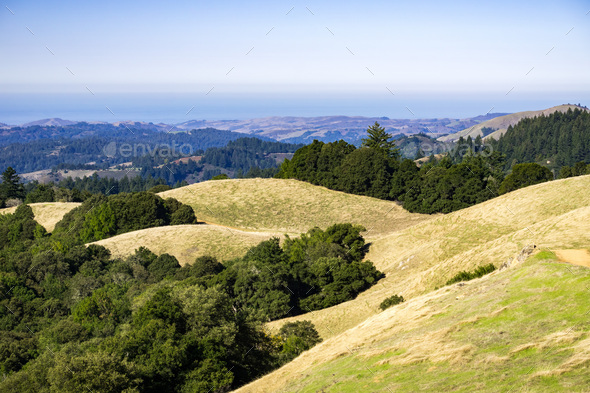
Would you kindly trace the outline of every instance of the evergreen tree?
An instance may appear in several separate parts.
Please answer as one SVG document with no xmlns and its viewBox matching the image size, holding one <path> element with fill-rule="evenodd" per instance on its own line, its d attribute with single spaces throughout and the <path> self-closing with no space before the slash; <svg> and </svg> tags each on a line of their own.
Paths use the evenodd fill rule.
<svg viewBox="0 0 590 393">
<path fill-rule="evenodd" d="M 25 192 L 24 187 L 20 180 L 20 178 L 17 173 L 12 167 L 8 167 L 2 174 L 2 183 L 0 186 L 0 199 L 6 200 L 12 198 L 21 199 L 25 199 Z"/>
<path fill-rule="evenodd" d="M 362 140 L 362 147 L 366 147 L 375 149 L 380 150 L 386 153 L 388 157 L 396 158 L 400 155 L 399 150 L 396 146 L 394 141 L 391 140 L 392 136 L 386 132 L 384 128 L 380 126 L 379 122 L 375 122 L 375 124 L 371 126 L 367 129 L 368 137 L 363 139 Z"/>
</svg>

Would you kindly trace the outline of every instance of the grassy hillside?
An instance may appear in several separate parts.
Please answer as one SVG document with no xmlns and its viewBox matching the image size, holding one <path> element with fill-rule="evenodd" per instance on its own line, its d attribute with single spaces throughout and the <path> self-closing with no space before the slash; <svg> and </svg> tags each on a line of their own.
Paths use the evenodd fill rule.
<svg viewBox="0 0 590 393">
<path fill-rule="evenodd" d="M 542 115 L 548 115 L 557 111 L 565 112 L 569 109 L 580 108 L 576 105 L 560 105 L 543 110 L 519 112 L 499 117 L 485 121 L 477 125 L 453 134 L 448 135 L 438 138 L 438 140 L 443 142 L 456 141 L 462 136 L 466 139 L 469 135 L 473 138 L 482 135 L 482 128 L 491 128 L 495 131 L 487 136 L 487 138 L 497 139 L 504 134 L 509 126 L 517 124 L 522 118 L 529 118 Z"/>
<path fill-rule="evenodd" d="M 272 179 L 240 179 L 238 180 L 222 180 L 205 182 L 167 191 L 159 194 L 163 198 L 172 197 L 193 207 L 199 221 L 203 221 L 246 230 L 265 231 L 295 234 L 303 233 L 316 226 L 324 229 L 335 223 L 347 222 L 364 225 L 368 229 L 367 238 L 376 238 L 403 229 L 432 218 L 431 216 L 409 213 L 395 203 L 366 197 L 337 192 L 296 180 Z"/>
<path fill-rule="evenodd" d="M 138 248 L 142 246 L 146 247 L 156 254 L 168 253 L 175 256 L 182 265 L 193 262 L 197 257 L 207 255 L 214 256 L 221 261 L 243 256 L 249 248 L 271 237 L 275 234 L 260 232 L 248 232 L 211 225 L 176 225 L 175 226 L 155 227 L 131 232 L 94 242 L 109 249 L 114 256 L 126 256 L 132 254 Z"/>
<path fill-rule="evenodd" d="M 533 243 L 540 248 L 584 248 L 590 246 L 590 195 L 587 191 L 590 187 L 590 175 L 544 183 L 518 190 L 475 206 L 430 220 L 373 241 L 367 257 L 387 276 L 373 287 L 359 295 L 355 300 L 327 309 L 289 319 L 294 320 L 311 320 L 316 326 L 322 337 L 331 337 L 355 326 L 380 311 L 378 307 L 382 300 L 394 294 L 402 295 L 407 299 L 426 293 L 441 285 L 461 270 L 470 270 L 481 265 L 492 263 L 498 267 L 504 262 L 518 253 L 525 245 Z M 275 329 L 281 326 L 286 320 L 272 322 L 270 328 Z"/>
<path fill-rule="evenodd" d="M 31 207 L 35 216 L 35 220 L 48 231 L 51 232 L 54 228 L 57 222 L 61 220 L 64 215 L 76 207 L 80 206 L 80 203 L 68 202 L 45 202 L 41 203 L 34 203 L 30 204 Z M 0 214 L 9 213 L 14 213 L 16 207 L 0 209 Z"/>
<path fill-rule="evenodd" d="M 590 383 L 590 352 L 588 287 L 590 283 L 590 269 L 553 261 L 553 255 L 546 252 L 521 264 L 467 283 L 457 284 L 417 297 L 372 317 L 357 326 L 318 345 L 280 369 L 242 388 L 237 392 L 340 392 L 379 391 L 390 392 L 443 391 L 462 392 L 485 391 L 586 392 Z"/>
</svg>

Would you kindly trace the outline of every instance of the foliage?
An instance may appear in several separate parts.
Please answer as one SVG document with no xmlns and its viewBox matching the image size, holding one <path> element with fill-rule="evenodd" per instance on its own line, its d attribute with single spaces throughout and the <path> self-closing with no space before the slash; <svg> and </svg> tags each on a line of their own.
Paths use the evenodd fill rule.
<svg viewBox="0 0 590 393">
<path fill-rule="evenodd" d="M 477 278 L 481 277 L 494 271 L 496 268 L 491 262 L 490 264 L 478 267 L 473 272 L 462 271 L 457 274 L 447 281 L 445 285 L 451 285 L 451 284 L 463 281 L 468 281 Z"/>
<path fill-rule="evenodd" d="M 519 163 L 534 162 L 547 165 L 552 169 L 558 170 L 563 166 L 572 166 L 581 161 L 590 162 L 590 113 L 585 110 L 577 109 L 573 110 L 569 109 L 565 113 L 557 111 L 547 116 L 543 115 L 532 118 L 524 118 L 517 124 L 508 128 L 507 132 L 496 141 L 489 141 L 494 149 L 507 155 L 507 166 L 509 167 Z"/>
<path fill-rule="evenodd" d="M 499 189 L 499 193 L 502 194 L 524 187 L 548 181 L 553 180 L 553 173 L 547 168 L 535 163 L 525 163 L 523 164 L 517 164 L 513 167 L 512 171 L 504 180 L 501 184 Z"/>
<path fill-rule="evenodd" d="M 309 321 L 298 321 L 294 322 L 286 322 L 281 328 L 278 334 L 281 341 L 282 348 L 281 353 L 281 358 L 283 362 L 287 362 L 293 359 L 303 352 L 311 348 L 322 341 L 313 324 Z"/>
<path fill-rule="evenodd" d="M 129 193 L 107 196 L 96 195 L 88 199 L 80 206 L 67 213 L 56 226 L 53 234 L 57 237 L 73 237 L 85 243 L 106 238 L 115 235 L 140 229 L 166 225 L 195 224 L 196 220 L 192 207 L 171 199 L 164 200 L 160 197 L 149 192 Z"/>
<path fill-rule="evenodd" d="M 379 307 L 380 307 L 381 310 L 384 310 L 388 308 L 403 302 L 406 300 L 401 296 L 397 295 L 393 295 L 383 300 Z"/>
<path fill-rule="evenodd" d="M 393 137 L 384 130 L 377 121 L 375 124 L 371 126 L 367 129 L 368 137 L 362 140 L 362 147 L 366 147 L 375 150 L 380 151 L 389 157 L 396 158 L 400 155 L 399 151 L 396 147 L 395 141 L 389 140 Z"/>
<path fill-rule="evenodd" d="M 5 201 L 9 199 L 25 199 L 25 192 L 24 187 L 17 173 L 13 168 L 9 166 L 2 174 L 2 183 L 0 183 L 0 200 Z"/>
</svg>

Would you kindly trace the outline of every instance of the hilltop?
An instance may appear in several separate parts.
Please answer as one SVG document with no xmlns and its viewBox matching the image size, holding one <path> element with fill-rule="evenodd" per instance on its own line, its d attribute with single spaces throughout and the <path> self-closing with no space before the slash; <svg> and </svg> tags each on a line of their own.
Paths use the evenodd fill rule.
<svg viewBox="0 0 590 393">
<path fill-rule="evenodd" d="M 394 202 L 381 200 L 374 198 L 348 194 L 309 184 L 305 182 L 295 180 L 254 178 L 210 181 L 191 185 L 159 193 L 162 198 L 173 198 L 192 207 L 199 220 L 248 231 L 258 231 L 294 234 L 304 233 L 316 226 L 324 229 L 332 224 L 346 222 L 363 225 L 369 231 L 363 235 L 369 238 L 376 238 L 408 227 L 432 218 L 432 216 L 410 213 Z"/>
<path fill-rule="evenodd" d="M 197 257 L 204 256 L 215 256 L 220 262 L 243 256 L 250 248 L 274 236 L 281 236 L 281 233 L 247 232 L 214 225 L 173 225 L 175 226 L 157 227 L 130 232 L 115 236 L 92 243 L 104 246 L 110 250 L 113 256 L 124 257 L 131 255 L 137 249 L 142 246 L 157 254 L 167 253 L 176 257 L 181 265 L 192 264 Z"/>
<path fill-rule="evenodd" d="M 33 211 L 35 220 L 49 232 L 53 230 L 55 226 L 63 217 L 67 213 L 76 207 L 80 206 L 82 203 L 70 202 L 44 202 L 40 203 L 33 203 L 29 204 Z M 16 207 L 0 209 L 0 214 L 13 213 L 16 211 Z"/>
<path fill-rule="evenodd" d="M 465 138 L 469 136 L 473 138 L 477 137 L 497 139 L 506 132 L 509 126 L 514 126 L 521 120 L 524 118 L 530 118 L 542 115 L 546 116 L 557 111 L 566 112 L 570 109 L 586 109 L 577 105 L 568 105 L 561 105 L 542 110 L 528 111 L 519 112 L 498 117 L 484 121 L 476 125 L 466 128 L 463 130 L 456 133 L 444 136 L 438 138 L 439 141 L 446 142 L 453 142 L 458 140 L 461 136 Z M 483 129 L 486 128 L 489 133 L 484 134 Z"/>
</svg>

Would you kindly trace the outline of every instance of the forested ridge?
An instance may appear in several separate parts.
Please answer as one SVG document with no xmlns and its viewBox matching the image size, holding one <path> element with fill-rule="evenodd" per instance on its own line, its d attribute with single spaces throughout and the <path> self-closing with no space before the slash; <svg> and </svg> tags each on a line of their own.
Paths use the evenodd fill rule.
<svg viewBox="0 0 590 393">
<path fill-rule="evenodd" d="M 506 165 L 511 166 L 517 163 L 535 162 L 546 165 L 551 169 L 559 170 L 563 166 L 573 166 L 579 162 L 590 163 L 590 112 L 580 109 L 570 110 L 566 112 L 555 112 L 547 116 L 540 116 L 532 118 L 524 118 L 517 124 L 508 128 L 507 132 L 497 140 L 490 140 L 491 147 L 506 154 Z"/>
</svg>

